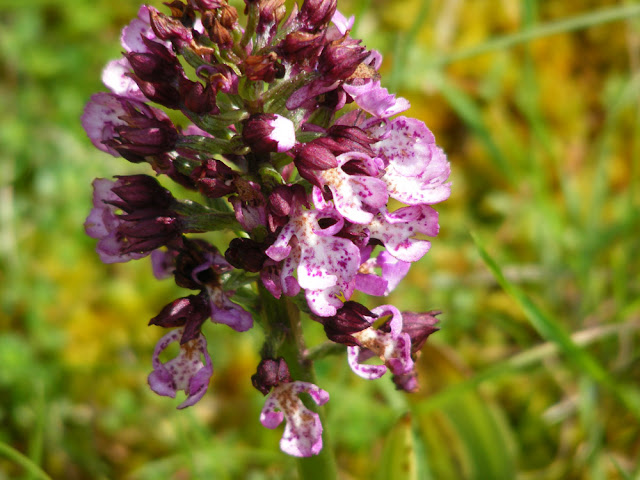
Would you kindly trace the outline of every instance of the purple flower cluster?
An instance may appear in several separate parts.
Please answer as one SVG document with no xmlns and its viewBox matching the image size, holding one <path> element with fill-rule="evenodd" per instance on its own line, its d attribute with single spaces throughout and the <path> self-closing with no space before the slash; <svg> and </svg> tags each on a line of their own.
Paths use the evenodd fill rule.
<svg viewBox="0 0 640 480">
<path fill-rule="evenodd" d="M 104 263 L 123 262 L 151 254 L 155 277 L 173 277 L 178 285 L 195 293 L 167 304 L 149 324 L 173 329 L 161 338 L 155 350 L 149 384 L 156 394 L 174 397 L 180 389 L 188 396 L 179 408 L 193 405 L 205 394 L 213 369 L 202 328 L 207 319 L 241 332 L 251 329 L 260 303 L 247 300 L 260 287 L 276 298 L 301 296 L 312 319 L 323 324 L 329 340 L 347 345 L 349 366 L 359 376 L 373 380 L 390 371 L 399 390 L 416 391 L 415 358 L 427 337 L 436 330 L 436 312 L 410 313 L 387 304 L 370 310 L 350 299 L 356 290 L 372 295 L 387 296 L 431 246 L 426 238 L 438 235 L 438 215 L 433 205 L 449 198 L 449 162 L 423 121 L 399 115 L 409 108 L 408 100 L 391 95 L 379 82 L 380 55 L 349 36 L 353 21 L 336 11 L 336 0 L 305 0 L 287 13 L 283 0 L 245 0 L 246 28 L 239 25 L 237 11 L 224 0 L 173 0 L 168 16 L 147 5 L 122 32 L 123 58 L 108 63 L 101 77 L 109 91 L 92 95 L 81 121 L 95 147 L 134 163 L 148 163 L 154 172 L 202 195 L 202 203 L 177 199 L 152 176 L 136 175 L 94 180 L 94 207 L 85 224 L 87 234 L 98 240 L 97 251 Z M 260 421 L 270 429 L 287 420 L 281 450 L 296 456 L 311 456 L 322 449 L 322 427 L 318 415 L 306 408 L 296 395 L 305 392 L 320 406 L 328 401 L 328 393 L 312 384 L 292 379 L 285 360 L 273 352 L 263 358 L 252 384 L 268 397 Z M 223 254 L 204 238 L 187 235 L 228 229 L 237 235 Z M 164 364 L 158 355 L 173 341 L 181 345 L 178 356 Z M 182 113 L 183 124 L 175 125 L 176 112 Z"/>
</svg>

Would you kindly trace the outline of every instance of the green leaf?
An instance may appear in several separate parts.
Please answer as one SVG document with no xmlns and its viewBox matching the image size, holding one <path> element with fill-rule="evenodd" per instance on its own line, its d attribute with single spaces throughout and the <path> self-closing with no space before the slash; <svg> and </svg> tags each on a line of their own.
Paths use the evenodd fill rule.
<svg viewBox="0 0 640 480">
<path fill-rule="evenodd" d="M 542 337 L 556 344 L 561 352 L 565 354 L 567 358 L 579 371 L 583 372 L 610 391 L 636 418 L 640 419 L 640 395 L 637 390 L 619 384 L 595 358 L 575 343 L 559 321 L 541 310 L 519 287 L 507 280 L 501 269 L 492 257 L 488 254 L 479 238 L 472 233 L 475 244 L 481 257 L 502 288 L 518 303 L 529 320 L 531 324 Z"/>
<path fill-rule="evenodd" d="M 415 444 L 412 429 L 412 422 L 410 414 L 406 414 L 398 420 L 389 433 L 385 442 L 383 452 L 378 465 L 376 480 L 391 480 L 396 479 L 417 480 L 418 476 Z"/>
</svg>

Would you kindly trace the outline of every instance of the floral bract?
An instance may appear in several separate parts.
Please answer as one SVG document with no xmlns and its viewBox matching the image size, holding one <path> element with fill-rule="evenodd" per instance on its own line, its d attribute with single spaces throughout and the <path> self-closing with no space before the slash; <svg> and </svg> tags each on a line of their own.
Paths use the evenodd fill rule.
<svg viewBox="0 0 640 480">
<path fill-rule="evenodd" d="M 386 91 L 380 77 L 381 55 L 350 36 L 354 20 L 339 13 L 335 0 L 305 0 L 288 13 L 283 0 L 245 0 L 246 24 L 240 25 L 238 12 L 224 0 L 175 0 L 165 14 L 146 4 L 121 34 L 122 58 L 109 62 L 101 74 L 108 92 L 95 93 L 85 108 L 81 121 L 92 143 L 107 154 L 148 166 L 146 174 L 94 180 L 93 208 L 84 224 L 87 234 L 98 240 L 97 252 L 104 263 L 125 262 L 150 255 L 157 279 L 173 277 L 178 286 L 193 290 L 193 294 L 169 302 L 149 324 L 172 329 L 159 340 L 153 356 L 149 385 L 156 394 L 173 397 L 181 389 L 187 396 L 178 409 L 193 405 L 205 394 L 213 371 L 204 334 L 210 328 L 229 335 L 247 331 L 259 322 L 267 336 L 262 361 L 252 382 L 267 398 L 260 420 L 265 427 L 274 428 L 286 421 L 280 446 L 285 453 L 302 457 L 318 454 L 323 446 L 321 416 L 303 405 L 297 395 L 308 394 L 318 406 L 328 402 L 329 393 L 301 378 L 291 378 L 286 362 L 281 356 L 282 330 L 268 323 L 279 321 L 264 314 L 265 294 L 273 301 L 299 306 L 324 327 L 328 340 L 348 346 L 348 363 L 357 375 L 372 380 L 390 371 L 397 388 L 414 392 L 418 387 L 415 361 L 426 338 L 435 331 L 435 313 L 402 312 L 390 304 L 370 310 L 353 299 L 354 291 L 386 297 L 406 275 L 412 263 L 423 257 L 432 245 L 426 238 L 438 235 L 438 214 L 433 206 L 450 196 L 450 165 L 430 130 L 420 120 L 398 115 L 409 110 L 409 102 Z M 234 232 L 234 238 L 223 252 L 212 245 L 206 233 L 215 231 Z M 201 201 L 177 199 L 165 186 L 172 182 L 201 195 Z M 158 357 L 173 341 L 181 345 L 177 357 L 164 363 Z"/>
</svg>

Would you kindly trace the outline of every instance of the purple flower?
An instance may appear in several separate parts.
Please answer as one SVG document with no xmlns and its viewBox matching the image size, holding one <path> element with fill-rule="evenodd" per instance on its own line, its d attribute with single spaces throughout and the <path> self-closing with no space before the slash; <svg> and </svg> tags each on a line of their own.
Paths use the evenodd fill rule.
<svg viewBox="0 0 640 480">
<path fill-rule="evenodd" d="M 98 93 L 93 95 L 85 107 L 81 120 L 86 133 L 96 148 L 115 156 L 120 155 L 133 162 L 143 162 L 146 156 L 158 155 L 173 149 L 178 136 L 177 130 L 167 115 L 160 110 L 149 106 L 142 102 L 132 98 L 128 98 L 109 93 Z"/>
<path fill-rule="evenodd" d="M 138 86 L 136 82 L 130 75 L 132 69 L 128 59 L 125 57 L 108 62 L 102 72 L 102 82 L 112 92 L 117 95 L 141 101 L 146 101 L 146 98 Z"/>
<path fill-rule="evenodd" d="M 399 260 L 391 255 L 386 251 L 381 251 L 376 258 L 369 258 L 373 247 L 367 246 L 361 250 L 361 262 L 356 279 L 356 289 L 370 295 L 381 296 L 387 296 L 399 283 L 406 275 L 410 268 L 410 263 Z M 376 275 L 375 269 L 380 267 L 381 271 L 381 276 Z"/>
<path fill-rule="evenodd" d="M 409 102 L 405 99 L 401 97 L 397 99 L 394 94 L 389 94 L 388 90 L 382 87 L 379 80 L 371 80 L 361 85 L 353 85 L 345 84 L 343 88 L 354 100 L 358 106 L 375 117 L 380 118 L 387 118 L 407 110 L 410 106 Z"/>
<path fill-rule="evenodd" d="M 333 316 L 342 305 L 341 295 L 347 300 L 353 292 L 357 270 L 359 265 L 359 249 L 351 241 L 333 236 L 341 230 L 345 220 L 333 210 L 316 210 L 306 211 L 298 207 L 297 212 L 291 215 L 289 223 L 284 227 L 271 247 L 266 250 L 266 254 L 275 261 L 289 259 L 298 249 L 300 257 L 289 264 L 285 263 L 282 272 L 282 281 L 284 286 L 291 273 L 291 269 L 296 268 L 298 285 L 304 289 L 309 307 L 314 314 L 321 316 Z M 335 222 L 324 228 L 317 222 L 321 220 Z M 298 243 L 291 243 L 294 236 Z"/>
<path fill-rule="evenodd" d="M 381 210 L 380 214 L 376 215 L 368 227 L 371 238 L 375 238 L 381 241 L 392 256 L 404 262 L 413 262 L 418 260 L 429 250 L 431 243 L 427 241 L 413 238 L 418 234 L 423 234 L 431 236 L 436 236 L 439 230 L 438 219 L 438 213 L 432 208 L 426 205 L 417 205 L 401 208 L 391 213 Z"/>
<path fill-rule="evenodd" d="M 149 387 L 159 395 L 174 398 L 178 390 L 183 390 L 188 397 L 176 408 L 181 409 L 193 405 L 199 401 L 206 391 L 213 372 L 212 362 L 207 350 L 207 341 L 201 334 L 196 338 L 180 346 L 180 351 L 177 357 L 165 363 L 160 362 L 159 356 L 171 343 L 179 341 L 182 335 L 182 329 L 175 329 L 163 336 L 155 347 L 152 360 L 153 370 L 148 378 Z M 201 356 L 206 360 L 203 364 Z"/>
<path fill-rule="evenodd" d="M 446 200 L 450 194 L 451 183 L 445 183 L 450 173 L 450 166 L 443 151 L 436 146 L 434 136 L 422 121 L 401 116 L 394 119 L 384 139 L 373 145 L 374 152 L 388 164 L 382 178 L 386 182 L 390 196 L 406 204 L 412 205 L 423 204 L 434 204 Z"/>
<path fill-rule="evenodd" d="M 353 337 L 357 340 L 358 346 L 348 346 L 348 362 L 354 373 L 366 379 L 377 379 L 384 375 L 388 368 L 395 375 L 402 375 L 412 371 L 414 365 L 411 355 L 411 341 L 408 334 L 402 332 L 402 314 L 394 307 L 390 305 L 383 305 L 370 311 L 377 316 L 393 315 L 388 324 L 388 332 L 370 327 L 359 332 L 354 333 Z M 377 356 L 385 363 L 382 365 L 364 364 L 366 360 Z M 371 324 L 375 318 L 370 318 Z"/>
<path fill-rule="evenodd" d="M 387 188 L 385 182 L 373 176 L 363 175 L 348 175 L 341 167 L 354 160 L 358 160 L 359 164 L 364 167 L 365 172 L 371 175 L 377 174 L 378 167 L 375 160 L 362 153 L 346 153 L 336 157 L 339 167 L 320 171 L 316 174 L 323 184 L 327 186 L 332 193 L 335 209 L 346 219 L 354 223 L 363 224 L 369 223 L 377 211 L 386 205 L 388 198 Z M 314 203 L 317 209 L 324 209 L 329 206 L 323 199 L 321 190 L 314 186 Z"/>
<path fill-rule="evenodd" d="M 290 455 L 300 457 L 308 457 L 318 454 L 322 448 L 322 425 L 318 414 L 313 412 L 306 407 L 297 396 L 302 393 L 307 392 L 317 405 L 324 405 L 329 399 L 329 394 L 315 385 L 307 382 L 296 381 L 288 383 L 281 383 L 274 387 L 266 401 L 260 416 L 261 424 L 267 428 L 274 429 L 286 419 L 286 425 L 280 444 L 282 451 Z"/>
<path fill-rule="evenodd" d="M 87 235 L 99 240 L 96 250 L 104 263 L 124 262 L 144 257 L 157 248 L 168 244 L 181 237 L 181 220 L 170 208 L 175 200 L 169 191 L 160 186 L 154 178 L 143 175 L 117 177 L 116 182 L 105 179 L 95 179 L 93 183 L 94 190 L 93 201 L 94 206 L 84 225 Z M 117 214 L 120 209 L 123 213 Z"/>
<path fill-rule="evenodd" d="M 211 318 L 214 323 L 219 323 L 224 324 L 239 332 L 243 332 L 252 328 L 253 324 L 253 317 L 239 305 L 232 302 L 229 298 L 236 292 L 230 291 L 226 291 L 219 287 L 214 287 L 206 286 L 206 292 L 209 299 L 211 311 Z"/>
</svg>

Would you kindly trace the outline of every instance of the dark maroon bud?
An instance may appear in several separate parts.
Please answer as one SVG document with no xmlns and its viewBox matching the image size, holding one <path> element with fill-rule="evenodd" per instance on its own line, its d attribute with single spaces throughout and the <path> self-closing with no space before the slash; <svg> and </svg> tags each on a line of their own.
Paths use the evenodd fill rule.
<svg viewBox="0 0 640 480">
<path fill-rule="evenodd" d="M 135 81 L 142 92 L 149 100 L 172 109 L 179 109 L 181 104 L 180 101 L 180 95 L 177 89 L 168 83 L 155 83 L 144 81 L 136 76 L 134 73 L 129 76 Z"/>
<path fill-rule="evenodd" d="M 316 63 L 325 42 L 325 38 L 324 33 L 313 33 L 300 31 L 296 31 L 287 35 L 283 41 L 279 45 L 278 50 L 282 57 L 293 63 L 312 65 Z"/>
<path fill-rule="evenodd" d="M 375 155 L 370 145 L 375 142 L 368 134 L 358 127 L 343 125 L 334 125 L 328 129 L 328 133 L 329 137 L 335 140 L 341 149 L 347 149 L 344 151 L 355 151 L 365 153 L 371 156 Z"/>
<path fill-rule="evenodd" d="M 125 55 L 132 67 L 136 76 L 144 81 L 161 83 L 177 77 L 182 68 L 176 57 L 164 45 L 142 36 L 141 37 L 147 48 L 147 52 L 142 53 L 136 52 L 129 53 Z"/>
<path fill-rule="evenodd" d="M 319 72 L 327 79 L 344 80 L 351 76 L 369 54 L 365 47 L 361 46 L 359 40 L 355 40 L 345 36 L 328 44 L 323 50 L 320 56 L 318 67 Z"/>
<path fill-rule="evenodd" d="M 265 252 L 265 245 L 248 238 L 235 238 L 230 243 L 228 248 L 225 253 L 225 259 L 234 267 L 255 273 L 261 270 L 267 258 Z"/>
<path fill-rule="evenodd" d="M 185 106 L 189 111 L 200 114 L 214 114 L 219 112 L 216 102 L 216 93 L 210 85 L 204 86 L 199 82 L 195 82 L 185 78 L 181 78 L 179 86 L 180 95 Z"/>
<path fill-rule="evenodd" d="M 440 329 L 435 326 L 439 319 L 435 317 L 443 312 L 437 311 L 431 311 L 422 313 L 418 313 L 406 311 L 402 312 L 403 322 L 402 332 L 408 334 L 411 340 L 411 353 L 414 355 L 421 350 L 428 337 L 433 333 Z M 380 331 L 390 332 L 389 321 L 379 327 Z"/>
<path fill-rule="evenodd" d="M 428 337 L 433 333 L 439 330 L 439 328 L 435 326 L 439 320 L 435 317 L 443 312 L 437 311 L 431 311 L 423 313 L 406 312 L 402 312 L 403 318 L 403 326 L 402 331 L 409 334 L 412 346 L 411 351 L 414 354 L 421 350 Z"/>
<path fill-rule="evenodd" d="M 311 31 L 316 31 L 325 27 L 332 18 L 336 10 L 337 4 L 337 0 L 304 0 L 300 12 L 297 19 Z"/>
<path fill-rule="evenodd" d="M 192 173 L 191 177 L 197 186 L 200 192 L 204 195 L 211 198 L 219 198 L 232 193 L 236 192 L 235 181 L 238 176 L 234 171 L 220 160 L 208 160 L 200 166 L 195 168 Z"/>
<path fill-rule="evenodd" d="M 156 125 L 150 125 L 145 128 L 126 126 L 120 126 L 115 128 L 116 137 L 110 141 L 106 142 L 120 153 L 124 157 L 129 154 L 140 157 L 159 155 L 167 152 L 173 149 L 178 138 L 177 131 L 169 128 L 165 122 L 148 122 Z"/>
<path fill-rule="evenodd" d="M 279 216 L 287 216 L 290 214 L 292 207 L 292 202 L 294 198 L 294 191 L 288 186 L 277 186 L 268 197 L 270 211 Z"/>
<path fill-rule="evenodd" d="M 318 321 L 324 325 L 324 329 L 327 336 L 332 341 L 349 346 L 355 346 L 359 344 L 352 335 L 371 326 L 371 322 L 364 317 L 375 318 L 376 316 L 364 306 L 354 301 L 346 301 L 342 308 L 338 310 L 335 316 L 329 317 L 313 317 Z"/>
<path fill-rule="evenodd" d="M 161 186 L 156 179 L 150 176 L 139 174 L 141 175 L 121 176 L 115 176 L 118 180 L 112 188 L 111 191 L 117 195 L 119 199 L 108 202 L 126 213 L 131 213 L 139 210 L 152 208 L 157 209 L 167 209 L 176 201 L 170 191 Z"/>
<path fill-rule="evenodd" d="M 182 223 L 178 217 L 172 213 L 168 216 L 161 216 L 159 211 L 155 209 L 148 209 L 146 210 L 141 210 L 125 215 L 121 215 L 120 219 L 124 221 L 120 226 L 118 232 L 122 238 L 127 238 L 127 246 L 121 250 L 124 253 L 147 253 L 166 245 L 169 245 L 179 239 L 182 233 Z"/>
<path fill-rule="evenodd" d="M 268 55 L 251 55 L 246 58 L 242 66 L 245 74 L 248 79 L 254 81 L 264 81 L 268 83 L 273 82 L 276 78 L 280 78 L 284 71 L 284 66 L 277 62 L 277 56 L 274 52 L 270 52 Z"/>
<path fill-rule="evenodd" d="M 183 333 L 179 344 L 184 344 L 197 337 L 200 333 L 201 325 L 211 316 L 210 304 L 201 293 L 200 295 L 192 295 L 182 298 L 176 300 L 163 307 L 159 314 L 150 320 L 149 325 L 155 325 L 167 328 L 184 327 Z"/>
<path fill-rule="evenodd" d="M 295 159 L 295 163 L 298 168 L 302 166 L 313 169 L 320 170 L 325 170 L 338 167 L 338 162 L 335 155 L 327 147 L 322 145 L 324 139 L 317 139 L 303 145 L 297 153 Z"/>
<path fill-rule="evenodd" d="M 176 267 L 174 275 L 176 284 L 181 287 L 196 290 L 203 288 L 204 285 L 219 285 L 220 275 L 223 271 L 228 270 L 229 267 L 214 246 L 202 239 L 188 239 L 184 238 L 184 243 L 176 260 Z"/>
<path fill-rule="evenodd" d="M 161 13 L 153 7 L 149 7 L 150 21 L 151 26 L 157 38 L 161 40 L 168 40 L 175 44 L 188 44 L 194 39 L 190 28 L 184 25 L 180 20 L 169 17 Z"/>
<path fill-rule="evenodd" d="M 267 358 L 261 361 L 257 368 L 257 372 L 251 377 L 252 385 L 258 390 L 266 396 L 270 392 L 272 388 L 281 384 L 291 382 L 292 380 L 288 367 L 284 359 L 281 357 L 275 360 Z"/>
</svg>

